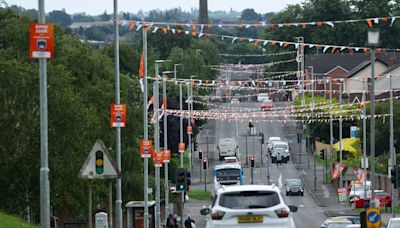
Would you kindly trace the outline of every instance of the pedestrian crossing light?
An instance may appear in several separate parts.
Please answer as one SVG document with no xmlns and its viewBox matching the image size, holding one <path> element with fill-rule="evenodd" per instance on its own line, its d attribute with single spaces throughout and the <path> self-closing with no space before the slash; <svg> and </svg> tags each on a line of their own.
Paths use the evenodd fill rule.
<svg viewBox="0 0 400 228">
<path fill-rule="evenodd" d="M 198 153 L 199 153 L 199 160 L 202 160 L 203 156 L 203 151 L 200 149 Z"/>
<path fill-rule="evenodd" d="M 203 170 L 207 170 L 207 159 L 205 158 L 202 160 Z"/>
<path fill-rule="evenodd" d="M 96 174 L 100 174 L 99 175 L 104 173 L 104 153 L 101 151 L 97 151 L 95 155 L 95 170 Z"/>
<path fill-rule="evenodd" d="M 179 168 L 177 169 L 176 178 L 176 188 L 178 191 L 182 191 L 186 190 L 186 180 L 187 176 L 186 171 L 184 168 Z"/>
</svg>

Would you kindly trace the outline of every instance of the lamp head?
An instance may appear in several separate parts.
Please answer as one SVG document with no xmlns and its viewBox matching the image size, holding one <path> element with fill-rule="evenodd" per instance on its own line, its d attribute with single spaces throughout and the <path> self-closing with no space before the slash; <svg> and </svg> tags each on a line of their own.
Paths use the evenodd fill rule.
<svg viewBox="0 0 400 228">
<path fill-rule="evenodd" d="M 379 29 L 369 29 L 368 32 L 368 38 L 367 45 L 371 47 L 377 47 L 380 43 L 380 33 Z"/>
</svg>

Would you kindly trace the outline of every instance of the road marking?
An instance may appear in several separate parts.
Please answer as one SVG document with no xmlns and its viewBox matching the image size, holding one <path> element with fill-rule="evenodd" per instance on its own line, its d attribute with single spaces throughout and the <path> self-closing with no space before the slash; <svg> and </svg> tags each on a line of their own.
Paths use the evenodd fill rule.
<svg viewBox="0 0 400 228">
<path fill-rule="evenodd" d="M 327 189 L 325 185 L 321 185 L 322 191 L 323 189 L 323 194 L 324 198 L 329 198 L 330 196 L 329 190 Z"/>
<path fill-rule="evenodd" d="M 298 205 L 298 207 L 303 208 L 304 208 L 304 205 Z"/>
<path fill-rule="evenodd" d="M 283 187 L 282 176 L 282 174 L 280 173 L 278 181 L 278 187 L 281 188 Z"/>
<path fill-rule="evenodd" d="M 303 170 L 302 171 L 304 175 L 306 175 L 308 174 Z"/>
</svg>

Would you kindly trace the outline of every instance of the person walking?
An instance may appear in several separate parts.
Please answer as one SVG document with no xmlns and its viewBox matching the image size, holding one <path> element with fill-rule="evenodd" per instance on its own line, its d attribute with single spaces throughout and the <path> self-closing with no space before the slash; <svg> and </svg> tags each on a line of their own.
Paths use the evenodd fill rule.
<svg viewBox="0 0 400 228">
<path fill-rule="evenodd" d="M 276 162 L 277 167 L 279 166 L 277 165 L 282 166 L 282 156 L 279 150 L 277 153 Z"/>
<path fill-rule="evenodd" d="M 196 226 L 195 227 L 195 222 L 190 216 L 189 214 L 188 217 L 185 221 L 184 223 L 185 227 L 186 228 L 195 228 Z"/>
</svg>

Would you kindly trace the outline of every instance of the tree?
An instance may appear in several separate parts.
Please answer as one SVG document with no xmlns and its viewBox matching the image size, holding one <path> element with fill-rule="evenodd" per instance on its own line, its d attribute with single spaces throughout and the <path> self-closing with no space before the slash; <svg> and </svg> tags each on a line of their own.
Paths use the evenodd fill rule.
<svg viewBox="0 0 400 228">
<path fill-rule="evenodd" d="M 243 21 L 250 22 L 258 21 L 257 22 L 262 20 L 262 16 L 260 14 L 256 13 L 254 9 L 253 8 L 249 8 L 242 11 L 242 13 L 241 18 L 239 18 Z"/>
<path fill-rule="evenodd" d="M 50 11 L 48 18 L 49 21 L 60 25 L 61 27 L 65 27 L 69 26 L 72 22 L 71 16 L 68 14 L 63 10 L 55 10 L 51 12 Z"/>
</svg>

